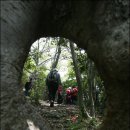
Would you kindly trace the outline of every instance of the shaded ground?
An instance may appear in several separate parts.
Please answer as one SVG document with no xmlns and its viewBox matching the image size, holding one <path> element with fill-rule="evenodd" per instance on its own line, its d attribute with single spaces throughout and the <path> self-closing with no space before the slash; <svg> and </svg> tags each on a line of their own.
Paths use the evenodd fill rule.
<svg viewBox="0 0 130 130">
<path fill-rule="evenodd" d="M 48 102 L 42 101 L 40 101 L 41 104 L 39 108 L 39 112 L 41 113 L 42 117 L 46 118 L 46 119 L 49 123 L 52 128 L 56 129 L 60 129 L 60 130 L 64 129 L 66 130 L 69 129 L 67 130 L 71 129 L 69 128 L 71 123 L 76 123 L 77 120 L 79 116 L 79 111 L 77 106 L 73 105 L 66 105 L 60 104 L 59 106 L 56 102 L 54 105 L 54 107 L 50 107 Z"/>
<path fill-rule="evenodd" d="M 41 100 L 39 105 L 36 105 L 37 108 L 38 106 L 38 113 L 40 113 L 40 114 L 48 123 L 53 130 L 93 130 L 91 129 L 94 124 L 94 121 L 96 120 L 85 120 L 81 119 L 79 112 L 79 110 L 77 106 L 75 105 L 68 105 L 60 104 L 60 105 L 56 103 L 55 102 L 54 107 L 50 107 L 49 104 L 49 102 L 45 101 L 43 101 Z M 30 122 L 27 123 L 30 124 L 30 130 L 40 130 L 38 129 L 33 127 L 33 124 Z"/>
</svg>

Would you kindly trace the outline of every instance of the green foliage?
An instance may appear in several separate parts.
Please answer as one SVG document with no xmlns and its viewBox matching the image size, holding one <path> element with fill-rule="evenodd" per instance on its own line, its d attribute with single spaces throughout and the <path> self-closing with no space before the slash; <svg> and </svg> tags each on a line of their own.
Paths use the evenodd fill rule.
<svg viewBox="0 0 130 130">
<path fill-rule="evenodd" d="M 45 68 L 43 67 L 39 67 L 37 70 L 37 76 L 34 82 L 33 87 L 31 93 L 31 97 L 30 95 L 31 99 L 31 100 L 35 101 L 36 103 L 40 100 L 38 99 L 42 99 L 43 95 L 43 91 L 44 91 L 46 85 L 45 84 L 46 73 L 45 75 L 44 71 L 45 73 Z"/>
<path fill-rule="evenodd" d="M 76 85 L 77 87 L 77 83 L 74 70 L 73 69 L 70 64 L 69 66 L 68 74 L 68 78 L 64 83 L 63 81 L 64 87 L 64 88 L 73 87 L 71 86 Z M 71 62 L 70 63 L 71 65 Z"/>
<path fill-rule="evenodd" d="M 86 71 L 86 67 L 87 55 L 86 53 L 81 53 L 82 49 L 81 51 L 80 49 L 77 55 L 77 60 L 79 64 L 80 72 L 82 73 Z"/>
<path fill-rule="evenodd" d="M 70 68 L 69 70 L 68 77 L 69 80 L 73 80 L 77 77 L 75 77 L 75 73 L 73 69 Z"/>
<path fill-rule="evenodd" d="M 24 70 L 29 71 L 29 70 L 34 71 L 36 69 L 35 62 L 34 62 L 32 57 L 29 55 L 26 60 L 24 67 Z"/>
<path fill-rule="evenodd" d="M 80 121 L 77 121 L 79 122 L 72 124 L 74 123 L 69 122 L 69 130 L 79 130 L 85 128 L 86 128 L 86 124 Z"/>
<path fill-rule="evenodd" d="M 101 122 L 98 118 L 86 119 L 85 120 L 80 117 L 79 117 L 76 122 L 72 122 L 69 118 L 67 121 L 67 125 L 69 126 L 68 129 L 71 130 L 97 130 L 95 129 L 99 128 L 100 124 L 101 124 Z"/>
<path fill-rule="evenodd" d="M 94 118 L 93 118 L 89 121 L 89 125 L 95 127 L 97 122 L 98 121 Z"/>
<path fill-rule="evenodd" d="M 64 88 L 73 87 L 71 86 L 75 85 L 77 86 L 77 82 L 74 80 L 67 80 L 64 82 L 63 83 Z"/>
<path fill-rule="evenodd" d="M 73 123 L 71 119 L 69 119 L 67 120 L 67 124 L 69 127 L 68 126 L 69 130 L 88 130 L 86 129 L 91 130 L 89 129 L 93 130 L 96 130 L 99 126 L 101 123 L 101 122 L 98 118 L 86 119 L 81 118 L 83 117 L 78 117 L 76 121 L 74 122 Z"/>
<path fill-rule="evenodd" d="M 30 99 L 35 102 L 38 103 L 39 99 L 42 99 L 43 91 L 45 87 L 45 83 L 46 73 L 45 75 L 46 67 L 43 65 L 39 65 L 39 61 L 41 60 L 45 60 L 43 58 L 42 53 L 36 45 L 35 49 L 34 47 L 29 54 L 28 58 L 27 58 L 25 63 L 24 66 L 22 79 L 22 83 L 24 84 L 28 81 L 29 77 L 32 77 L 33 79 L 33 83 L 32 88 L 30 92 Z"/>
</svg>

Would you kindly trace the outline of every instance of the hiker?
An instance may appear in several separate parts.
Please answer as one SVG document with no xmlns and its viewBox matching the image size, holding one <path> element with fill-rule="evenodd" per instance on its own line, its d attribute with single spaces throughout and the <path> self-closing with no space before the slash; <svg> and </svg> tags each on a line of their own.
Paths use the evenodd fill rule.
<svg viewBox="0 0 130 130">
<path fill-rule="evenodd" d="M 26 83 L 24 87 L 25 87 L 25 96 L 29 96 L 29 92 L 32 88 L 32 78 L 29 78 L 31 79 L 27 82 Z"/>
<path fill-rule="evenodd" d="M 57 101 L 58 104 L 61 104 L 63 100 L 62 93 L 62 86 L 60 84 L 57 91 L 58 98 Z"/>
<path fill-rule="evenodd" d="M 66 89 L 66 104 L 72 104 L 72 100 L 71 96 L 72 88 L 70 87 Z"/>
<path fill-rule="evenodd" d="M 49 97 L 50 107 L 53 107 L 54 105 L 55 96 L 59 85 L 61 85 L 61 82 L 60 75 L 56 69 L 52 69 L 48 75 L 46 79 L 46 84 L 48 88 L 49 93 Z"/>
<path fill-rule="evenodd" d="M 78 87 L 76 86 L 72 86 L 72 90 L 71 94 L 72 104 L 76 104 L 77 103 L 78 93 Z"/>
</svg>

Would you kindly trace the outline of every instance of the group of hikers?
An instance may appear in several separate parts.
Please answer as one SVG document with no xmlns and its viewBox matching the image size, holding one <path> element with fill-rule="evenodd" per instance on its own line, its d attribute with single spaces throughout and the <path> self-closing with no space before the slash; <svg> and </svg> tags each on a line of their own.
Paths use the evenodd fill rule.
<svg viewBox="0 0 130 130">
<path fill-rule="evenodd" d="M 66 89 L 66 104 L 76 104 L 77 103 L 78 93 L 78 87 L 77 86 L 73 86 Z"/>
<path fill-rule="evenodd" d="M 63 87 L 61 81 L 60 75 L 56 69 L 52 69 L 48 75 L 47 74 L 46 81 L 46 85 L 48 89 L 48 97 L 50 105 L 50 107 L 54 107 L 54 103 L 56 95 L 57 93 L 57 103 L 60 104 L 63 102 Z M 65 100 L 66 104 L 76 104 L 77 102 L 78 91 L 78 87 L 76 86 L 71 86 L 73 87 L 68 87 L 65 91 Z M 29 82 L 26 82 L 25 87 L 25 96 L 29 96 L 29 92 L 32 87 L 32 78 L 30 78 Z"/>
</svg>

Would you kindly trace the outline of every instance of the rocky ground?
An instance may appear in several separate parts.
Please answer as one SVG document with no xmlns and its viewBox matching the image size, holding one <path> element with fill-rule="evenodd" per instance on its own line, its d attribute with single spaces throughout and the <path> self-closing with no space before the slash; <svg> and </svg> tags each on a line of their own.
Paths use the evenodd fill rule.
<svg viewBox="0 0 130 130">
<path fill-rule="evenodd" d="M 67 105 L 59 104 L 55 103 L 54 106 L 55 107 L 50 107 L 49 104 L 49 102 L 44 101 L 40 101 L 41 106 L 40 104 L 39 107 L 39 111 L 42 116 L 43 117 L 44 117 L 51 127 L 55 129 L 60 129 L 60 130 L 64 129 L 65 130 L 69 130 L 70 124 L 73 124 L 77 122 L 78 121 L 79 113 L 78 107 L 74 105 Z"/>
<path fill-rule="evenodd" d="M 46 122 L 48 122 L 49 125 L 52 130 L 92 130 L 91 127 L 92 129 L 91 125 L 92 126 L 95 120 L 85 120 L 81 119 L 79 112 L 79 110 L 77 106 L 75 105 L 69 105 L 59 104 L 55 103 L 54 106 L 55 107 L 51 107 L 50 108 L 49 103 L 50 102 L 44 101 L 41 100 L 39 105 L 36 105 L 36 106 L 38 109 L 38 113 L 40 113 L 40 115 L 44 118 Z M 39 130 L 39 129 L 34 127 L 32 123 L 28 121 L 28 123 L 30 130 Z"/>
</svg>

